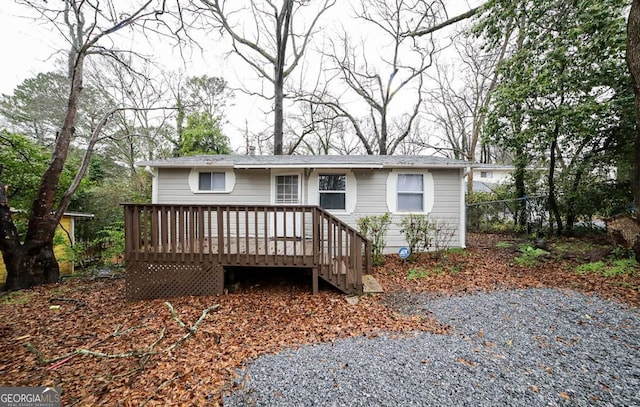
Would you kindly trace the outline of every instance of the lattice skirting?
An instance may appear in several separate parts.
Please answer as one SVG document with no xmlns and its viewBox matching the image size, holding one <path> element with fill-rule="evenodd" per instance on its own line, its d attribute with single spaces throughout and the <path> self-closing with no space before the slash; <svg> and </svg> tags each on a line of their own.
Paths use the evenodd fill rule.
<svg viewBox="0 0 640 407">
<path fill-rule="evenodd" d="M 223 268 L 220 264 L 204 263 L 141 262 L 128 261 L 127 265 L 126 280 L 126 296 L 128 300 L 134 300 L 176 297 L 194 295 L 208 295 L 223 294 L 224 288 L 224 273 Z"/>
</svg>

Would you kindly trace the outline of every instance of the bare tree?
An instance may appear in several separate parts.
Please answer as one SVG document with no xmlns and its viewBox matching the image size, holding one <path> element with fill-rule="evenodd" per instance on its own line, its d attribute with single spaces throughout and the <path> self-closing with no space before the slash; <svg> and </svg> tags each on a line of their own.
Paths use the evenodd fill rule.
<svg viewBox="0 0 640 407">
<path fill-rule="evenodd" d="M 174 128 L 169 124 L 175 114 L 174 102 L 169 91 L 169 85 L 164 76 L 157 75 L 157 70 L 149 60 L 140 60 L 132 56 L 123 56 L 124 66 L 121 61 L 107 60 L 99 60 L 99 64 L 89 78 L 94 83 L 114 100 L 113 104 L 123 108 L 112 118 L 107 134 L 102 135 L 106 142 L 101 145 L 103 154 L 110 157 L 119 164 L 128 168 L 130 179 L 135 180 L 138 176 L 138 171 L 134 164 L 139 160 L 170 156 L 177 143 Z"/>
<path fill-rule="evenodd" d="M 333 76 L 330 80 L 338 80 L 341 86 L 346 86 L 350 92 L 337 97 L 327 92 L 310 94 L 301 99 L 331 108 L 335 114 L 346 119 L 351 123 L 355 137 L 359 140 L 367 154 L 393 154 L 398 147 L 411 133 L 417 121 L 422 101 L 423 74 L 431 66 L 437 47 L 430 35 L 416 38 L 406 35 L 408 23 L 418 26 L 425 22 L 435 23 L 441 19 L 444 9 L 440 2 L 421 0 L 388 2 L 383 0 L 363 0 L 356 12 L 357 18 L 371 27 L 376 43 L 358 42 L 345 30 L 325 54 L 333 64 Z M 355 98 L 361 102 L 356 105 L 347 103 L 350 98 Z M 361 116 L 362 106 L 366 106 L 367 115 Z M 402 112 L 394 117 L 394 106 Z M 375 53 L 379 55 L 377 59 L 373 57 Z"/>
<path fill-rule="evenodd" d="M 481 131 L 485 123 L 486 113 L 499 78 L 498 66 L 505 56 L 510 40 L 510 33 L 506 33 L 502 44 L 495 53 L 486 53 L 468 33 L 463 33 L 456 42 L 455 48 L 458 56 L 459 65 L 453 66 L 442 63 L 435 63 L 435 74 L 429 77 L 436 87 L 427 93 L 432 101 L 427 113 L 444 139 L 444 146 L 427 145 L 438 150 L 445 150 L 445 154 L 453 158 L 476 162 L 479 154 L 481 162 L 489 162 L 491 158 L 485 154 L 491 150 L 490 146 L 481 145 Z M 472 192 L 473 177 L 470 172 L 468 180 L 468 193 Z M 462 76 L 457 78 L 456 72 Z"/>
<path fill-rule="evenodd" d="M 107 110 L 95 125 L 87 143 L 85 155 L 73 181 L 70 186 L 62 195 L 58 194 L 59 181 L 75 134 L 76 117 L 79 107 L 79 100 L 84 84 L 86 58 L 95 55 L 102 55 L 121 61 L 121 54 L 109 38 L 127 28 L 146 22 L 149 28 L 154 24 L 163 24 L 160 19 L 166 11 L 166 2 L 150 0 L 140 3 L 125 10 L 116 8 L 115 2 L 107 1 L 99 4 L 77 0 L 67 0 L 55 3 L 24 0 L 23 4 L 37 11 L 41 19 L 50 22 L 51 26 L 67 39 L 69 46 L 69 71 L 70 81 L 67 108 L 54 145 L 50 162 L 43 174 L 31 208 L 26 232 L 23 242 L 13 221 L 7 196 L 7 186 L 0 182 L 0 236 L 0 247 L 7 270 L 6 288 L 17 289 L 43 283 L 54 282 L 59 279 L 59 268 L 53 252 L 53 238 L 59 222 L 88 167 L 92 150 L 99 138 L 103 127 L 118 109 Z"/>
<path fill-rule="evenodd" d="M 347 117 L 328 104 L 313 103 L 312 99 L 333 100 L 325 77 L 327 72 L 325 58 L 320 54 L 312 66 L 307 66 L 299 70 L 300 77 L 294 86 L 298 86 L 298 88 L 289 87 L 288 91 L 298 102 L 294 106 L 297 110 L 288 114 L 287 123 L 290 130 L 286 133 L 292 136 L 286 141 L 288 154 L 303 153 L 316 155 L 339 154 L 345 155 L 354 154 L 361 154 L 363 150 L 361 145 L 354 137 L 350 137 L 352 125 Z M 311 81 L 315 73 L 316 80 Z M 314 95 L 313 99 L 308 95 Z"/>
<path fill-rule="evenodd" d="M 342 154 L 340 155 L 359 154 L 362 148 L 356 139 L 347 136 L 350 132 L 351 125 L 345 117 L 337 114 L 334 109 L 330 108 L 325 105 L 308 102 L 302 102 L 297 104 L 300 110 L 300 114 L 292 115 L 291 120 L 296 123 L 290 133 L 296 135 L 287 146 L 288 154 L 301 153 L 315 155 Z"/>
<path fill-rule="evenodd" d="M 197 4 L 203 5 L 223 31 L 231 37 L 233 51 L 258 74 L 260 78 L 266 80 L 273 85 L 273 96 L 268 96 L 261 93 L 259 95 L 273 100 L 274 118 L 274 154 L 279 155 L 283 154 L 284 96 L 284 85 L 287 78 L 299 64 L 314 33 L 320 17 L 335 4 L 335 0 L 325 0 L 319 3 L 300 0 L 282 0 L 279 5 L 272 1 L 240 1 L 196 0 Z M 309 8 L 315 4 L 320 4 L 314 9 Z"/>
</svg>

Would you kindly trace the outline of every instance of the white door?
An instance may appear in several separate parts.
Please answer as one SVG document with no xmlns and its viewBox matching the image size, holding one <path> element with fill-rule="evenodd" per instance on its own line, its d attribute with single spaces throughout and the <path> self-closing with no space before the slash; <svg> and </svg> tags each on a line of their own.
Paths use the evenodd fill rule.
<svg viewBox="0 0 640 407">
<path fill-rule="evenodd" d="M 276 205 L 293 206 L 301 204 L 301 175 L 295 174 L 279 174 L 274 176 L 273 192 L 275 196 L 273 200 Z M 274 213 L 274 220 L 272 224 L 272 236 L 279 237 L 301 237 L 302 231 L 302 213 L 294 213 L 287 211 L 279 211 Z"/>
</svg>

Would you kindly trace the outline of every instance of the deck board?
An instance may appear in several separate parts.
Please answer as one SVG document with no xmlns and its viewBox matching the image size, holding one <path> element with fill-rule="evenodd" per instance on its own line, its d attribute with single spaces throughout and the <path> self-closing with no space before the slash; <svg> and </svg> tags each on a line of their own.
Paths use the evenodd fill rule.
<svg viewBox="0 0 640 407">
<path fill-rule="evenodd" d="M 247 238 L 235 238 L 225 239 L 223 254 L 234 255 L 238 254 L 249 255 L 272 255 L 309 256 L 313 255 L 313 241 L 310 239 L 292 239 L 254 238 L 251 237 Z M 208 254 L 217 254 L 221 253 L 219 249 L 218 238 L 213 236 L 210 240 L 207 236 L 203 241 L 198 240 L 182 242 L 177 242 L 174 244 L 165 246 L 161 245 L 151 246 L 146 250 L 142 246 L 138 252 L 156 253 L 161 254 L 181 253 Z"/>
<path fill-rule="evenodd" d="M 317 292 L 319 277 L 346 293 L 362 292 L 362 273 L 371 270 L 371 244 L 362 234 L 318 206 L 294 206 L 264 205 L 260 206 L 226 205 L 136 204 L 124 204 L 125 214 L 125 261 L 132 272 L 127 274 L 127 295 L 129 299 L 158 296 L 184 295 L 190 291 L 217 294 L 223 292 L 223 268 L 232 266 L 251 267 L 303 267 L 312 269 L 313 293 Z M 185 279 L 184 289 L 172 291 L 173 282 Z M 202 289 L 196 285 L 201 279 L 208 288 Z M 160 284 L 156 289 L 150 288 Z"/>
</svg>

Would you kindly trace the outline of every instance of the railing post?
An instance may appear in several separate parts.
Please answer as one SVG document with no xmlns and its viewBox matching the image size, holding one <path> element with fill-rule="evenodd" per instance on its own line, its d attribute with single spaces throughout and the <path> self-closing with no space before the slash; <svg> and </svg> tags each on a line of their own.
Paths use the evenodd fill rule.
<svg viewBox="0 0 640 407">
<path fill-rule="evenodd" d="M 217 250 L 218 258 L 218 263 L 222 262 L 224 254 L 226 251 L 224 245 L 224 219 L 222 207 L 218 206 L 216 209 L 217 221 L 217 236 L 218 246 Z"/>
<path fill-rule="evenodd" d="M 125 259 L 131 262 L 133 267 L 142 261 L 143 271 L 154 270 L 160 273 L 171 272 L 163 266 L 159 268 L 154 264 L 178 265 L 196 268 L 205 263 L 214 262 L 221 266 L 240 265 L 289 265 L 312 268 L 315 291 L 320 277 L 346 292 L 361 288 L 361 275 L 371 270 L 371 243 L 353 228 L 320 208 L 313 206 L 282 206 L 264 205 L 251 207 L 239 205 L 144 205 L 124 204 L 125 232 Z"/>
<path fill-rule="evenodd" d="M 320 267 L 319 257 L 321 253 L 320 248 L 320 225 L 319 212 L 317 208 L 314 208 L 312 215 L 312 221 L 313 225 L 312 236 L 313 258 L 313 263 L 315 267 Z"/>
</svg>

